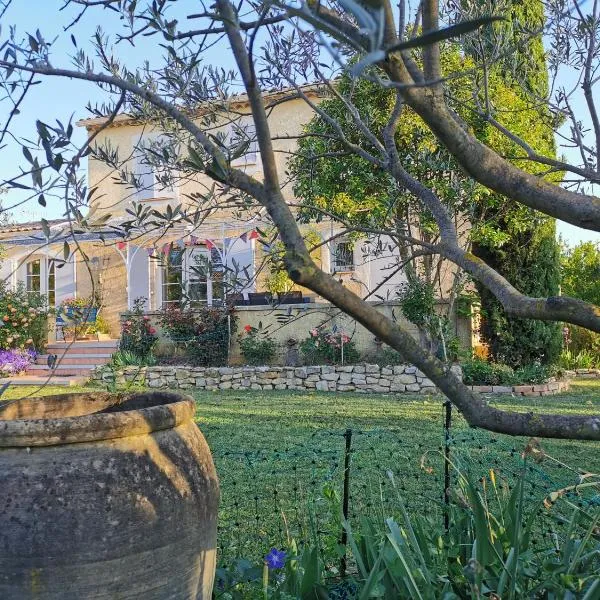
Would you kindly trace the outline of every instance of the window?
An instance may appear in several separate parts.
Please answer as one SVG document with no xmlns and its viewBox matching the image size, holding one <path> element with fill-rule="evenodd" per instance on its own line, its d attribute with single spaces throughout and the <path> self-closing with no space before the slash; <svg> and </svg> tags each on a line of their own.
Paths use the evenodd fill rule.
<svg viewBox="0 0 600 600">
<path fill-rule="evenodd" d="M 165 307 L 171 304 L 176 305 L 181 304 L 183 293 L 183 251 L 179 249 L 172 249 L 169 254 L 162 270 L 162 302 Z"/>
<path fill-rule="evenodd" d="M 50 261 L 48 265 L 47 291 L 48 305 L 50 308 L 54 308 L 56 305 L 56 282 L 55 265 L 54 261 Z"/>
<path fill-rule="evenodd" d="M 133 168 L 136 181 L 135 199 L 139 201 L 160 200 L 167 200 L 175 198 L 177 194 L 176 181 L 176 174 L 170 170 L 170 166 L 175 160 L 177 149 L 174 144 L 168 137 L 154 134 L 146 134 L 140 139 L 139 135 L 134 137 L 133 143 L 135 150 L 135 155 Z"/>
<path fill-rule="evenodd" d="M 36 260 L 29 261 L 26 265 L 26 291 L 33 293 L 41 293 L 41 259 L 34 259 Z"/>
<path fill-rule="evenodd" d="M 353 244 L 347 241 L 337 242 L 335 246 L 333 256 L 333 272 L 355 271 L 354 260 L 354 253 Z"/>
<path fill-rule="evenodd" d="M 230 153 L 242 153 L 236 157 L 232 156 L 231 165 L 235 167 L 258 163 L 257 162 L 258 144 L 254 125 L 251 120 L 243 119 L 231 124 L 229 137 Z"/>
<path fill-rule="evenodd" d="M 224 271 L 221 252 L 218 248 L 211 248 L 210 252 L 202 246 L 184 249 L 173 249 L 162 269 L 162 300 L 163 306 L 176 305 L 189 302 L 192 306 L 212 305 L 222 302 L 224 295 L 223 275 Z"/>
</svg>

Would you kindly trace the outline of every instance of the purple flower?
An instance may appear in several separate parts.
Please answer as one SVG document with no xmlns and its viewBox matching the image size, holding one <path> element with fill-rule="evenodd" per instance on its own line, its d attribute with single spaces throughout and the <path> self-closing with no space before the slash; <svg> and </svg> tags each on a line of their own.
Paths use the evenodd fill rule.
<svg viewBox="0 0 600 600">
<path fill-rule="evenodd" d="M 265 557 L 265 562 L 270 569 L 282 569 L 285 565 L 286 555 L 286 551 L 280 551 L 273 547 Z"/>
<path fill-rule="evenodd" d="M 27 350 L 11 349 L 9 350 L 0 350 L 0 372 L 9 375 L 14 375 L 26 370 L 29 365 L 35 361 L 36 353 L 32 350 Z"/>
</svg>

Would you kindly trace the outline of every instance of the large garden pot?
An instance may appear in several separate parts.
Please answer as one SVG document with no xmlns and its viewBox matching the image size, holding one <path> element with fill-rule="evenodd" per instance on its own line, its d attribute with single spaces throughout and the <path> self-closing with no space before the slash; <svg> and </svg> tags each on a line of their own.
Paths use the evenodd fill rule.
<svg viewBox="0 0 600 600">
<path fill-rule="evenodd" d="M 209 448 L 193 420 L 195 404 L 190 397 L 169 393 L 109 394 L 93 393 L 60 395 L 16 401 L 0 408 L 0 599 L 82 600 L 87 599 L 206 600 L 210 599 L 215 567 L 218 482 Z"/>
</svg>

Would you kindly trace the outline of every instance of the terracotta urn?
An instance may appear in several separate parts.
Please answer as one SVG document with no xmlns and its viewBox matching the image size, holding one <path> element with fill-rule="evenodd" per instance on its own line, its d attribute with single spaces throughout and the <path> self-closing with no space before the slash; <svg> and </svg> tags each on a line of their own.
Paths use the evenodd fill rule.
<svg viewBox="0 0 600 600">
<path fill-rule="evenodd" d="M 219 494 L 218 482 L 210 451 L 194 420 L 195 404 L 191 397 L 162 392 L 130 394 L 89 393 L 30 398 L 3 404 L 0 411 L 0 598 L 48 600 L 88 599 L 207 600 L 211 597 L 215 566 L 217 513 Z"/>
</svg>

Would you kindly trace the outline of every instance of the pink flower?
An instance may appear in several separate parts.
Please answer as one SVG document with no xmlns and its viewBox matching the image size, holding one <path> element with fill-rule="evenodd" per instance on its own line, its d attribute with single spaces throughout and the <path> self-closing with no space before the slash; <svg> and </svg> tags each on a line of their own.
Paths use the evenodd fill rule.
<svg viewBox="0 0 600 600">
<path fill-rule="evenodd" d="M 148 330 L 148 332 L 152 335 L 156 334 L 156 329 L 154 327 L 150 327 Z"/>
<path fill-rule="evenodd" d="M 311 336 L 313 337 L 317 337 L 318 335 L 318 331 L 315 329 L 314 329 L 310 331 Z"/>
<path fill-rule="evenodd" d="M 144 315 L 143 318 L 144 321 L 149 321 L 150 319 L 151 318 L 147 315 Z"/>
</svg>

